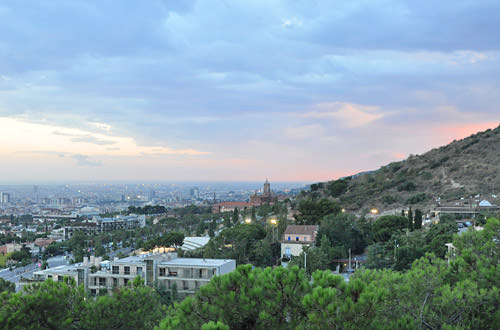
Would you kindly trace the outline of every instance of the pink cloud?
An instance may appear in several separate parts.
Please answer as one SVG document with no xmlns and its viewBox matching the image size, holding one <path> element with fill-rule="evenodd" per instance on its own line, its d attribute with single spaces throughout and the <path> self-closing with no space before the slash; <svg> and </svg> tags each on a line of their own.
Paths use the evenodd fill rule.
<svg viewBox="0 0 500 330">
<path fill-rule="evenodd" d="M 459 140 L 467 137 L 478 132 L 483 131 L 490 129 L 496 128 L 500 123 L 498 122 L 486 122 L 488 123 L 468 124 L 462 124 L 442 126 L 435 127 L 433 130 L 433 133 L 439 136 L 446 136 L 448 140 L 448 144 L 454 140 Z"/>
</svg>

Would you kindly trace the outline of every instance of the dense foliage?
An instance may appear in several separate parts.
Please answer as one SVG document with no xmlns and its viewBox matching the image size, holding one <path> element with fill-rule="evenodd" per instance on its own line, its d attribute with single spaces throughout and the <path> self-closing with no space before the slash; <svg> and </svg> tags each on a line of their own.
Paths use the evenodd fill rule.
<svg viewBox="0 0 500 330">
<path fill-rule="evenodd" d="M 457 249 L 448 262 L 432 254 L 428 254 L 414 262 L 410 270 L 404 273 L 387 269 L 360 271 L 346 283 L 342 277 L 319 270 L 313 274 L 313 280 L 309 281 L 303 270 L 297 268 L 253 269 L 248 265 L 239 266 L 235 272 L 214 279 L 194 296 L 169 309 L 167 318 L 160 324 L 160 329 L 190 329 L 206 327 L 214 328 L 218 322 L 218 328 L 223 329 L 225 325 L 232 329 L 331 329 L 335 328 L 354 329 L 382 328 L 425 329 L 476 329 L 500 327 L 500 293 L 497 288 L 500 281 L 500 222 L 496 219 L 489 219 L 484 231 L 470 231 L 454 238 L 454 243 Z"/>
<path fill-rule="evenodd" d="M 2 292 L 0 299 L 0 328 L 7 329 L 153 329 L 165 315 L 165 306 L 161 304 L 160 297 L 153 289 L 144 286 L 138 281 L 134 281 L 133 287 L 126 287 L 118 289 L 110 296 L 90 297 L 84 292 L 83 287 L 76 287 L 73 281 L 55 282 L 48 280 L 42 283 L 26 286 L 24 292 L 16 293 Z"/>
<path fill-rule="evenodd" d="M 129 213 L 140 214 L 145 214 L 149 215 L 154 214 L 162 214 L 167 213 L 167 211 L 166 207 L 159 205 L 146 205 L 143 207 L 128 206 L 128 211 Z"/>
<path fill-rule="evenodd" d="M 155 327 L 162 329 L 331 329 L 335 328 L 354 329 L 394 328 L 411 329 L 479 329 L 500 327 L 500 294 L 498 287 L 500 280 L 500 220 L 491 217 L 482 231 L 471 230 L 453 238 L 454 250 L 447 261 L 431 253 L 416 260 L 408 271 L 402 272 L 389 269 L 367 269 L 359 271 L 346 283 L 343 278 L 328 271 L 316 271 L 309 277 L 304 270 L 297 267 L 254 268 L 250 265 L 241 265 L 234 272 L 214 278 L 194 295 L 166 309 L 159 293 L 135 280 L 131 287 L 120 288 L 112 296 L 90 297 L 72 283 L 46 281 L 26 287 L 23 293 L 2 292 L 0 296 L 0 328 L 11 329 L 149 329 Z M 327 255 L 330 244 L 327 235 L 323 235 L 318 251 Z M 414 239 L 432 243 L 430 237 L 420 236 Z M 414 231 L 409 236 L 422 232 Z"/>
</svg>

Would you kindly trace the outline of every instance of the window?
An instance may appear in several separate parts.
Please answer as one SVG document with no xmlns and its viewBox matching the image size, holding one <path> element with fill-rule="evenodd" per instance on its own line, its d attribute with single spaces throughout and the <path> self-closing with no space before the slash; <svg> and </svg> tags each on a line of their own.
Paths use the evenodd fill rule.
<svg viewBox="0 0 500 330">
<path fill-rule="evenodd" d="M 114 287 L 118 286 L 118 279 L 117 278 L 113 278 L 113 285 Z"/>
<path fill-rule="evenodd" d="M 285 250 L 285 254 L 288 256 L 292 255 L 291 254 L 290 247 L 286 247 Z"/>
<path fill-rule="evenodd" d="M 199 278 L 203 278 L 202 277 L 203 272 L 202 269 L 199 269 Z"/>
<path fill-rule="evenodd" d="M 130 275 L 130 267 L 129 266 L 125 266 L 124 269 L 124 274 L 126 275 Z"/>
<path fill-rule="evenodd" d="M 130 279 L 125 278 L 124 281 L 124 285 L 127 285 L 129 280 Z"/>
<path fill-rule="evenodd" d="M 291 241 L 291 237 L 289 235 L 288 237 L 288 241 Z"/>
<path fill-rule="evenodd" d="M 159 276 L 166 276 L 166 268 L 160 268 L 159 271 Z"/>
<path fill-rule="evenodd" d="M 143 276 L 142 275 L 142 267 L 137 267 L 137 275 Z"/>
<path fill-rule="evenodd" d="M 106 286 L 106 278 L 99 278 L 99 286 Z"/>
<path fill-rule="evenodd" d="M 119 266 L 112 266 L 112 274 L 119 274 Z"/>
<path fill-rule="evenodd" d="M 299 237 L 296 237 L 296 241 L 299 241 Z"/>
</svg>

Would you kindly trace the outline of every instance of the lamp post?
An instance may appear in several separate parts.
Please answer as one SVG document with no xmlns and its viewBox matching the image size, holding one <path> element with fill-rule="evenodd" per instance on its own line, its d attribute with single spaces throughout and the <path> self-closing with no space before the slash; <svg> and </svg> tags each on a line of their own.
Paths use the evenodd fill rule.
<svg viewBox="0 0 500 330">
<path fill-rule="evenodd" d="M 277 229 L 277 220 L 274 218 L 273 217 L 270 221 L 270 222 L 272 225 L 273 240 L 273 244 L 275 240 L 275 233 L 274 235 L 275 229 L 276 227 Z"/>
<path fill-rule="evenodd" d="M 307 254 L 304 250 L 304 269 L 306 272 L 307 275 Z"/>
</svg>

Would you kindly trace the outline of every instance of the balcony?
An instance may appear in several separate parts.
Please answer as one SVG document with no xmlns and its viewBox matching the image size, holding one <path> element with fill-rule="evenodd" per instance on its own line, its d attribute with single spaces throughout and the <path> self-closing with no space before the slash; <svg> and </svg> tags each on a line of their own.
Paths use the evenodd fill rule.
<svg viewBox="0 0 500 330">
<path fill-rule="evenodd" d="M 97 277 L 101 276 L 108 277 L 135 277 L 138 275 L 143 278 L 145 275 L 144 271 L 138 272 L 134 271 L 130 271 L 126 273 L 124 272 L 119 273 L 113 272 L 109 270 L 101 270 L 101 271 L 91 274 L 89 274 L 93 277 Z"/>
<path fill-rule="evenodd" d="M 209 280 L 214 276 L 210 274 L 208 275 L 200 276 L 197 274 L 193 276 L 192 274 L 185 275 L 181 272 L 182 273 L 176 272 L 169 272 L 162 274 L 160 273 L 158 277 L 167 279 L 170 278 L 186 279 L 193 280 Z"/>
</svg>

